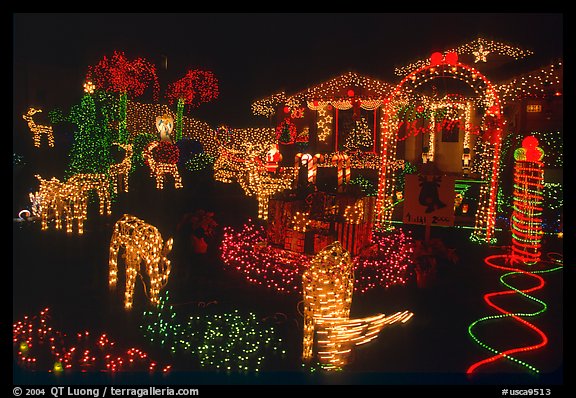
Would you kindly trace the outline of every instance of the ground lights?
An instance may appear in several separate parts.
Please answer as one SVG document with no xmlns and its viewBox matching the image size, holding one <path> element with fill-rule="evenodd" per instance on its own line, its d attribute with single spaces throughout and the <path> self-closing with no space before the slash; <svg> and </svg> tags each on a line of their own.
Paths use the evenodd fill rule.
<svg viewBox="0 0 576 398">
<path fill-rule="evenodd" d="M 268 245 L 264 228 L 249 221 L 243 225 L 242 230 L 236 231 L 229 227 L 225 227 L 221 248 L 221 256 L 224 264 L 241 273 L 251 283 L 263 286 L 281 293 L 293 293 L 299 291 L 301 286 L 302 275 L 310 263 L 310 256 L 285 250 Z M 377 287 L 386 287 L 405 284 L 408 278 L 407 270 L 412 261 L 412 246 L 413 240 L 410 234 L 404 233 L 401 229 L 387 234 L 373 233 L 371 249 L 361 255 L 353 258 L 355 277 L 354 290 L 363 293 Z"/>
<path fill-rule="evenodd" d="M 471 374 L 475 372 L 481 367 L 505 358 L 535 373 L 539 373 L 538 369 L 530 364 L 511 355 L 521 353 L 539 349 L 545 347 L 548 343 L 548 338 L 544 332 L 523 318 L 537 316 L 546 311 L 547 307 L 546 303 L 528 294 L 542 289 L 546 283 L 539 274 L 551 272 L 562 269 L 561 261 L 557 258 L 545 262 L 556 266 L 546 269 L 528 271 L 508 266 L 512 256 L 504 254 L 502 255 L 494 255 L 486 257 L 485 262 L 489 266 L 508 272 L 500 277 L 500 282 L 508 289 L 483 295 L 485 302 L 491 307 L 497 310 L 500 314 L 480 318 L 469 325 L 468 332 L 472 339 L 483 348 L 495 354 L 473 364 L 467 369 L 466 373 Z M 535 344 L 525 345 L 505 350 L 498 349 L 489 345 L 479 338 L 475 331 L 477 327 L 485 323 L 506 318 L 513 319 L 537 334 L 539 341 Z M 538 304 L 540 309 L 533 312 L 511 312 L 498 305 L 501 299 L 493 299 L 517 294 Z M 517 275 L 527 276 L 537 280 L 536 285 L 525 289 L 519 289 L 505 281 L 512 276 L 517 281 Z"/>
<path fill-rule="evenodd" d="M 171 365 L 162 365 L 153 359 L 144 351 L 136 347 L 122 348 L 109 338 L 108 334 L 102 334 L 97 338 L 90 332 L 86 331 L 70 335 L 53 328 L 49 309 L 45 308 L 38 315 L 30 316 L 24 316 L 22 320 L 15 322 L 12 329 L 12 341 L 18 365 L 29 370 L 52 372 L 58 374 L 64 371 L 69 372 L 118 372 L 122 371 L 137 372 L 142 371 L 168 373 L 171 369 Z"/>
<path fill-rule="evenodd" d="M 273 326 L 265 324 L 259 320 L 254 313 L 244 314 L 237 310 L 224 313 L 203 314 L 189 317 L 186 321 L 182 322 L 170 304 L 168 292 L 161 298 L 157 307 L 144 313 L 140 327 L 145 337 L 153 343 L 166 347 L 174 354 L 192 355 L 202 369 L 241 373 L 252 372 L 259 372 L 273 356 L 284 355 L 283 342 L 277 335 Z"/>
</svg>

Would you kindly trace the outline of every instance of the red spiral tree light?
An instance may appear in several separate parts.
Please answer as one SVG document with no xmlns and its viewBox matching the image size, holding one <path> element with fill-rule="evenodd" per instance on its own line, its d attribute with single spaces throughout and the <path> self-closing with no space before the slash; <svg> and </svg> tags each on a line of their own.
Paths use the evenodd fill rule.
<svg viewBox="0 0 576 398">
<path fill-rule="evenodd" d="M 542 160 L 544 153 L 538 146 L 538 140 L 533 136 L 527 136 L 522 143 L 522 147 L 517 149 L 514 153 L 515 158 L 513 204 L 512 221 L 512 262 L 519 262 L 529 265 L 538 263 L 540 259 L 540 244 L 543 233 L 542 227 L 543 195 L 543 164 Z"/>
</svg>

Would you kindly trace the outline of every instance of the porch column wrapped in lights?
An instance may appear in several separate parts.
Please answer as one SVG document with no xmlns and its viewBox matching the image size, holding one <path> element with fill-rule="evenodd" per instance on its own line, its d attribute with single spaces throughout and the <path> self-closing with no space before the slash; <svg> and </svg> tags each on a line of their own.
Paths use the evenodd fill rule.
<svg viewBox="0 0 576 398">
<path fill-rule="evenodd" d="M 542 149 L 538 147 L 538 140 L 533 136 L 527 136 L 522 142 L 522 147 L 517 149 L 514 153 L 515 160 L 514 177 L 513 208 L 511 224 L 512 228 L 512 261 L 531 265 L 539 262 L 541 253 L 540 248 L 540 243 L 543 235 L 542 224 L 543 198 L 543 179 L 544 173 L 542 160 L 544 153 Z"/>
</svg>

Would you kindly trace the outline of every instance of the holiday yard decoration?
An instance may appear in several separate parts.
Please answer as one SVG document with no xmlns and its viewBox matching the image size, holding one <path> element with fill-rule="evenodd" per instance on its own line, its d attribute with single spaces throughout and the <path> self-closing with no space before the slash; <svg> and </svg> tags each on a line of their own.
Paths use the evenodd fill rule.
<svg viewBox="0 0 576 398">
<path fill-rule="evenodd" d="M 144 265 L 149 282 L 146 294 L 152 305 L 157 305 L 159 301 L 159 293 L 166 286 L 171 269 L 171 261 L 166 257 L 172 249 L 173 238 L 164 241 L 157 228 L 134 216 L 126 214 L 115 223 L 110 243 L 109 266 L 109 285 L 111 289 L 115 289 L 118 278 L 118 253 L 120 249 L 124 249 L 125 266 L 126 270 L 125 278 L 126 282 L 124 306 L 127 310 L 132 309 L 134 290 L 137 276 L 142 277 L 140 266 Z"/>
<path fill-rule="evenodd" d="M 152 141 L 144 150 L 142 154 L 145 162 L 150 169 L 151 177 L 155 178 L 157 189 L 163 189 L 164 185 L 164 179 L 166 174 L 170 174 L 173 178 L 174 182 L 174 188 L 178 189 L 183 187 L 181 177 L 179 173 L 177 165 L 179 154 L 179 150 L 177 146 L 167 141 Z"/>
<path fill-rule="evenodd" d="M 22 115 L 23 119 L 27 122 L 29 128 L 33 135 L 34 147 L 40 147 L 41 143 L 41 138 L 44 134 L 47 138 L 49 147 L 54 147 L 54 137 L 53 130 L 52 126 L 40 125 L 35 123 L 32 116 L 43 111 L 41 109 L 37 109 L 30 107 L 26 114 Z"/>
<path fill-rule="evenodd" d="M 119 187 L 121 191 L 122 191 L 127 193 L 129 187 L 128 182 L 129 178 L 129 174 L 131 170 L 132 164 L 131 160 L 133 155 L 133 144 L 121 144 L 117 143 L 114 145 L 117 145 L 125 151 L 124 158 L 120 163 L 110 165 L 109 174 L 112 181 L 114 193 L 118 193 Z"/>
</svg>

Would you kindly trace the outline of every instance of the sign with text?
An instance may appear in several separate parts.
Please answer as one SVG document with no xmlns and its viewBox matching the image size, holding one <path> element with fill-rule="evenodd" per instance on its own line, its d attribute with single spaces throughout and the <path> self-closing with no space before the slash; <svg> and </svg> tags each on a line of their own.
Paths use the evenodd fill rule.
<svg viewBox="0 0 576 398">
<path fill-rule="evenodd" d="M 455 180 L 455 176 L 429 175 L 424 175 L 410 174 L 405 176 L 405 186 L 403 210 L 403 223 L 408 224 L 454 226 L 454 206 L 455 192 L 454 188 Z"/>
</svg>

